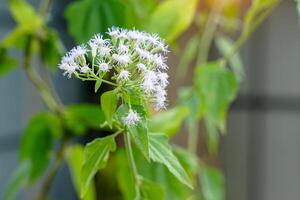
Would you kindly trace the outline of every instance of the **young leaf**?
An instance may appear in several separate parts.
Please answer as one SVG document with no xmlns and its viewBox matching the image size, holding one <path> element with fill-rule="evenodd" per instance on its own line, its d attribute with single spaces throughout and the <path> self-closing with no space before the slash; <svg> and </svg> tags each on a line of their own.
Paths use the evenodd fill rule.
<svg viewBox="0 0 300 200">
<path fill-rule="evenodd" d="M 116 147 L 115 141 L 113 136 L 108 136 L 106 137 L 93 140 L 91 143 L 87 144 L 84 150 L 84 163 L 82 168 L 81 177 L 82 175 L 81 182 L 81 197 L 83 198 L 86 194 L 93 178 L 97 171 L 105 166 L 109 156 L 110 151 L 115 151 Z"/>
<path fill-rule="evenodd" d="M 67 152 L 67 161 L 71 174 L 73 183 L 77 193 L 78 197 L 80 197 L 81 183 L 81 170 L 83 165 L 84 159 L 84 151 L 82 146 L 80 145 L 74 145 L 70 147 L 69 148 Z M 94 183 L 91 183 L 88 188 L 86 194 L 82 200 L 96 200 L 95 187 Z"/>
<path fill-rule="evenodd" d="M 98 79 L 95 84 L 95 87 L 94 90 L 96 94 L 97 92 L 100 87 L 102 83 L 102 79 Z"/>
<path fill-rule="evenodd" d="M 168 140 L 166 136 L 162 134 L 149 134 L 150 155 L 150 159 L 156 162 L 158 162 L 164 164 L 173 175 L 180 181 L 184 184 L 191 188 L 193 188 L 193 187 L 188 176 L 186 172 L 179 162 L 175 155 L 173 153 L 169 144 L 168 145 Z"/>
<path fill-rule="evenodd" d="M 203 194 L 206 200 L 223 200 L 225 199 L 224 184 L 224 178 L 222 173 L 218 169 L 208 166 L 201 165 L 200 178 Z"/>
<path fill-rule="evenodd" d="M 233 41 L 229 38 L 224 35 L 221 35 L 216 38 L 216 44 L 219 50 L 223 55 L 224 56 L 229 56 L 229 55 L 233 49 Z M 234 55 L 229 59 L 230 65 L 234 72 L 238 81 L 241 81 L 244 76 L 244 71 L 240 55 L 238 54 L 240 53 L 237 53 Z"/>
<path fill-rule="evenodd" d="M 24 161 L 22 162 L 21 162 L 17 169 L 14 173 L 7 186 L 1 199 L 6 200 L 12 200 L 16 199 L 17 192 L 23 187 L 25 186 L 25 185 L 28 181 L 31 168 L 31 165 L 29 161 Z"/>
<path fill-rule="evenodd" d="M 4 75 L 8 73 L 14 69 L 17 65 L 17 60 L 8 56 L 6 50 L 6 49 L 0 47 L 0 76 Z"/>
<path fill-rule="evenodd" d="M 32 118 L 25 130 L 21 143 L 20 152 L 20 156 L 21 160 L 29 160 L 31 164 L 30 179 L 32 181 L 34 180 L 42 174 L 46 168 L 48 164 L 50 156 L 50 151 L 51 151 L 54 139 L 61 136 L 62 130 L 59 119 L 55 115 L 48 113 L 40 113 Z"/>
<path fill-rule="evenodd" d="M 161 37 L 165 38 L 169 42 L 171 42 L 190 26 L 192 22 L 197 5 L 197 0 L 166 0 L 159 5 L 154 11 L 150 17 L 149 22 L 144 24 L 144 29 L 153 32 L 158 33 Z"/>
<path fill-rule="evenodd" d="M 162 132 L 169 136 L 171 136 L 175 135 L 179 131 L 184 120 L 188 115 L 190 111 L 187 107 L 183 106 L 179 106 L 169 110 L 159 113 L 151 118 L 149 124 L 149 130 L 152 132 Z"/>
<path fill-rule="evenodd" d="M 101 107 L 103 111 L 107 121 L 110 126 L 112 126 L 112 117 L 116 110 L 118 101 L 118 98 L 116 94 L 113 90 L 109 91 L 108 91 L 102 94 L 101 99 Z"/>
</svg>

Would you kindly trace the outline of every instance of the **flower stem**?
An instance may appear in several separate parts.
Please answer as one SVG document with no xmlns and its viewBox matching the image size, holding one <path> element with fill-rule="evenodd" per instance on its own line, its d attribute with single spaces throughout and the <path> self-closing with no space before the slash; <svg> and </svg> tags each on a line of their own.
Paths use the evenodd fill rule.
<svg viewBox="0 0 300 200">
<path fill-rule="evenodd" d="M 131 142 L 129 133 L 127 132 L 125 132 L 124 135 L 125 146 L 128 159 L 130 168 L 132 172 L 133 176 L 135 180 L 135 181 L 136 199 L 140 199 L 141 195 L 140 190 L 140 180 L 139 176 L 135 162 L 132 150 Z"/>
</svg>

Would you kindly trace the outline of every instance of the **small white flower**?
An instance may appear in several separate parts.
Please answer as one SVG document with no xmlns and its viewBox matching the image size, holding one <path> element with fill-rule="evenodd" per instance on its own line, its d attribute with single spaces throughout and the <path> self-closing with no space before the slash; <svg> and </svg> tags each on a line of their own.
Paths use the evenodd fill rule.
<svg viewBox="0 0 300 200">
<path fill-rule="evenodd" d="M 114 54 L 112 57 L 118 64 L 123 65 L 127 65 L 131 63 L 132 62 L 129 54 L 117 55 L 119 54 Z"/>
<path fill-rule="evenodd" d="M 98 34 L 94 35 L 94 36 L 91 40 L 92 44 L 93 43 L 99 47 L 105 45 L 107 42 L 107 40 L 103 39 L 103 36 L 99 34 Z"/>
<path fill-rule="evenodd" d="M 161 73 L 157 73 L 158 80 L 161 86 L 164 88 L 167 86 L 169 82 L 168 81 L 168 74 L 167 73 L 159 72 Z"/>
<path fill-rule="evenodd" d="M 86 65 L 80 68 L 80 72 L 81 72 L 85 74 L 91 69 Z"/>
<path fill-rule="evenodd" d="M 127 53 L 129 50 L 128 46 L 121 44 L 118 48 L 119 53 L 123 54 L 121 53 Z"/>
<path fill-rule="evenodd" d="M 107 34 L 114 38 L 116 38 L 119 33 L 119 29 L 115 27 L 111 27 L 113 28 L 109 28 Z"/>
<path fill-rule="evenodd" d="M 160 55 L 156 54 L 152 57 L 152 59 L 157 68 L 164 70 L 168 69 L 168 67 L 165 63 L 165 58 Z"/>
<path fill-rule="evenodd" d="M 101 63 L 99 66 L 99 70 L 103 72 L 108 72 L 109 70 L 110 69 L 108 64 L 106 63 Z"/>
<path fill-rule="evenodd" d="M 67 75 L 68 78 L 71 78 L 71 75 L 75 72 L 78 67 L 78 66 L 74 64 L 70 64 L 72 65 L 65 63 L 63 63 L 59 65 L 59 68 L 65 71 L 63 74 L 63 75 Z"/>
<path fill-rule="evenodd" d="M 145 65 L 141 63 L 138 63 L 137 66 L 140 71 L 145 72 L 147 69 Z"/>
<path fill-rule="evenodd" d="M 90 40 L 89 45 L 91 49 L 91 53 L 93 58 L 95 57 L 97 53 L 98 45 L 91 41 Z"/>
<path fill-rule="evenodd" d="M 109 54 L 111 50 L 108 46 L 103 46 L 101 47 L 100 47 L 98 51 L 100 56 L 105 56 L 109 55 Z"/>
<path fill-rule="evenodd" d="M 147 51 L 137 47 L 136 49 L 135 47 L 135 50 L 138 55 L 140 59 L 142 59 L 146 60 L 151 58 L 151 56 L 150 52 Z"/>
<path fill-rule="evenodd" d="M 118 76 L 119 81 L 120 80 L 124 80 L 125 81 L 129 80 L 130 72 L 129 72 L 126 70 L 121 70 Z"/>
<path fill-rule="evenodd" d="M 140 121 L 140 117 L 137 112 L 136 112 L 132 110 L 131 109 L 126 117 L 123 117 L 123 122 L 126 126 L 130 126 L 135 124 Z"/>
<path fill-rule="evenodd" d="M 154 91 L 156 89 L 157 77 L 155 72 L 150 70 L 146 70 L 144 73 L 144 79 L 141 86 L 142 86 L 142 87 L 145 92 L 146 93 L 150 93 Z"/>
<path fill-rule="evenodd" d="M 70 52 L 71 56 L 74 58 L 81 57 L 79 56 L 84 56 L 87 52 L 87 50 L 85 46 L 81 45 L 80 46 L 74 47 Z"/>
</svg>

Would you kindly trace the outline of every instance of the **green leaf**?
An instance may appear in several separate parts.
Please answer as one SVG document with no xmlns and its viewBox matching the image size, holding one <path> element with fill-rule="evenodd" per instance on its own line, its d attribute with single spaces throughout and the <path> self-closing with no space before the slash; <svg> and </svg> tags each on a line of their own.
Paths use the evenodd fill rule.
<svg viewBox="0 0 300 200">
<path fill-rule="evenodd" d="M 55 115 L 48 113 L 40 113 L 32 118 L 25 130 L 25 132 L 22 138 L 20 149 L 20 156 L 21 160 L 29 160 L 31 164 L 30 180 L 33 181 L 42 174 L 48 165 L 50 154 L 54 140 L 62 135 L 62 129 L 60 121 Z"/>
<path fill-rule="evenodd" d="M 49 30 L 48 30 L 44 40 L 41 43 L 41 56 L 44 62 L 48 64 L 52 69 L 56 69 L 57 66 L 62 56 L 65 51 L 65 49 L 60 39 L 58 34 L 55 30 L 51 29 Z"/>
<path fill-rule="evenodd" d="M 150 119 L 149 126 L 149 130 L 152 132 L 162 132 L 166 134 L 171 137 L 171 136 L 175 135 L 179 131 L 182 126 L 183 122 L 190 112 L 188 108 L 184 106 L 179 106 L 163 112 L 161 112 L 156 115 L 152 118 Z"/>
<path fill-rule="evenodd" d="M 65 14 L 66 19 L 68 23 L 68 31 L 73 38 L 79 43 L 85 42 L 96 33 L 103 33 L 107 31 L 107 28 L 114 26 L 121 26 L 125 24 L 124 9 L 125 4 L 120 0 L 107 0 L 103 1 L 95 0 L 81 0 L 71 3 L 67 8 Z M 80 15 L 77 14 L 80 13 Z"/>
<path fill-rule="evenodd" d="M 28 181 L 31 168 L 31 165 L 29 161 L 24 161 L 19 164 L 17 169 L 14 173 L 9 182 L 5 190 L 2 198 L 0 199 L 7 200 L 15 200 L 16 198 L 17 192 L 20 191 L 21 188 L 25 186 L 25 185 Z"/>
<path fill-rule="evenodd" d="M 296 2 L 297 10 L 299 18 L 300 18 L 300 0 L 295 0 Z M 300 20 L 299 23 L 300 25 Z"/>
<path fill-rule="evenodd" d="M 208 166 L 201 165 L 201 171 L 200 178 L 202 189 L 203 194 L 205 199 L 208 200 L 224 200 L 225 198 L 224 178 L 222 172 L 219 170 L 215 168 Z"/>
<path fill-rule="evenodd" d="M 180 181 L 184 184 L 191 188 L 193 188 L 193 187 L 187 174 L 184 169 L 181 165 L 176 157 L 173 153 L 169 144 L 168 145 L 168 141 L 167 137 L 161 134 L 149 134 L 150 155 L 150 159 L 156 162 L 164 164 L 173 175 Z"/>
<path fill-rule="evenodd" d="M 80 197 L 81 183 L 82 178 L 81 180 L 82 174 L 81 176 L 82 171 L 81 170 L 83 166 L 84 160 L 84 151 L 82 146 L 78 144 L 76 145 L 74 145 L 68 148 L 67 153 L 67 162 L 70 170 L 73 183 L 77 193 L 78 197 Z M 92 183 L 91 182 L 88 188 L 86 194 L 82 200 L 95 200 L 96 198 L 95 189 L 95 185 Z"/>
<path fill-rule="evenodd" d="M 101 99 L 101 107 L 103 111 L 107 121 L 110 126 L 112 126 L 112 117 L 116 110 L 118 101 L 118 97 L 114 90 L 110 90 L 112 91 L 108 91 L 102 94 Z"/>
<path fill-rule="evenodd" d="M 94 90 L 96 94 L 97 92 L 100 87 L 102 83 L 102 79 L 98 79 L 95 83 L 95 87 Z"/>
<path fill-rule="evenodd" d="M 219 50 L 225 57 L 229 55 L 233 49 L 234 44 L 232 40 L 224 35 L 219 35 L 216 39 L 216 44 Z M 244 71 L 240 55 L 238 54 L 240 53 L 237 53 L 231 57 L 229 61 L 232 68 L 235 74 L 238 81 L 241 81 L 244 76 Z"/>
<path fill-rule="evenodd" d="M 142 178 L 141 186 L 140 186 L 142 198 L 144 200 L 164 200 L 164 191 L 162 187 L 160 185 L 149 180 L 144 178 Z"/>
<path fill-rule="evenodd" d="M 17 23 L 26 25 L 30 26 L 32 24 L 40 24 L 40 26 L 43 22 L 41 17 L 37 15 L 37 14 L 32 6 L 25 0 L 10 0 L 8 1 L 10 10 L 13 17 Z"/>
<path fill-rule="evenodd" d="M 141 106 L 132 105 L 131 108 L 136 112 L 137 112 L 140 117 L 140 121 L 133 125 L 129 126 L 126 127 L 131 137 L 135 143 L 147 160 L 149 159 L 149 146 L 148 129 L 147 125 L 146 114 L 143 107 Z M 129 107 L 127 105 L 123 105 L 118 108 L 117 115 L 119 121 L 122 121 L 124 117 L 128 116 L 129 111 Z"/>
<path fill-rule="evenodd" d="M 82 177 L 81 184 L 82 182 L 81 189 L 81 197 L 85 196 L 92 180 L 97 171 L 105 166 L 109 156 L 110 151 L 115 151 L 116 147 L 116 144 L 113 136 L 106 136 L 108 137 L 96 139 L 91 142 L 87 144 L 84 150 L 84 162 L 81 173 Z"/>
<path fill-rule="evenodd" d="M 147 31 L 157 33 L 164 38 L 169 42 L 173 41 L 183 32 L 189 27 L 192 22 L 196 10 L 197 4 L 197 0 L 166 0 L 161 3 L 155 10 L 150 17 L 148 23 L 145 23 L 144 29 Z"/>
<path fill-rule="evenodd" d="M 6 50 L 6 49 L 0 47 L 0 76 L 5 75 L 17 67 L 17 60 L 8 56 Z"/>
<path fill-rule="evenodd" d="M 85 133 L 88 129 L 99 130 L 101 130 L 100 124 L 104 124 L 105 120 L 104 114 L 97 104 L 80 104 L 76 105 L 67 106 L 65 114 L 66 124 L 69 129 L 76 135 L 80 135 Z"/>
</svg>

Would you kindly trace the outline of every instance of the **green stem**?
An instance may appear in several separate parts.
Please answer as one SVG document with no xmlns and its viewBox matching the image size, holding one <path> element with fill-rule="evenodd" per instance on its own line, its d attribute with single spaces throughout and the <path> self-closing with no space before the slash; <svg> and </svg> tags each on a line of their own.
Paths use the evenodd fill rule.
<svg viewBox="0 0 300 200">
<path fill-rule="evenodd" d="M 198 135 L 198 131 L 199 125 L 196 120 L 195 122 L 192 122 L 188 124 L 188 134 L 189 132 L 188 141 L 188 151 L 193 154 L 196 155 L 197 153 L 197 149 Z"/>
<path fill-rule="evenodd" d="M 135 162 L 132 150 L 131 142 L 129 133 L 127 132 L 125 132 L 124 135 L 125 146 L 127 155 L 129 161 L 129 165 L 132 172 L 133 176 L 135 180 L 136 198 L 137 199 L 139 199 L 141 197 L 140 188 L 140 180 L 139 176 Z"/>
</svg>

